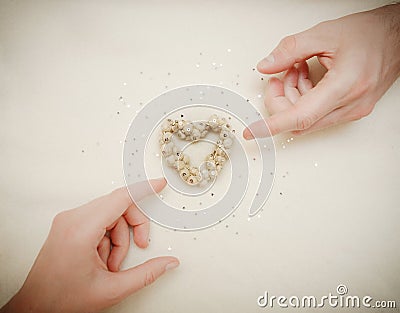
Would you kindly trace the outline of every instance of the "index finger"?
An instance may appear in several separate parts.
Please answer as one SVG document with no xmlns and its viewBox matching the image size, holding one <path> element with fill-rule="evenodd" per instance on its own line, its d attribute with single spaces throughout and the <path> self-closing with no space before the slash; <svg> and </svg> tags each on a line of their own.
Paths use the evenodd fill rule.
<svg viewBox="0 0 400 313">
<path fill-rule="evenodd" d="M 104 196 L 96 199 L 80 208 L 85 211 L 85 214 L 94 226 L 104 228 L 110 225 L 118 219 L 130 206 L 134 204 L 130 195 L 127 187 L 121 187 Z M 145 197 L 153 194 L 163 189 L 166 183 L 165 178 L 139 182 L 129 186 L 129 191 L 134 193 L 134 199 L 137 201 Z"/>
</svg>

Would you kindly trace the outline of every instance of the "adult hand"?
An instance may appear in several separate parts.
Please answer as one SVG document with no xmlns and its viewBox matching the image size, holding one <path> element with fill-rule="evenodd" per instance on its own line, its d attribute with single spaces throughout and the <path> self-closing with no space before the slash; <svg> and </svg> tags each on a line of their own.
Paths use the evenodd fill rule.
<svg viewBox="0 0 400 313">
<path fill-rule="evenodd" d="M 288 131 L 298 134 L 309 132 L 345 122 L 359 119 L 369 114 L 373 109 L 375 104 L 400 75 L 400 4 L 387 6 L 366 12 L 349 15 L 335 20 L 323 22 L 305 31 L 284 38 L 268 57 L 259 62 L 257 68 L 261 73 L 270 74 L 287 71 L 282 80 L 274 77 L 269 80 L 266 92 L 265 105 L 270 114 L 266 120 L 253 123 L 243 133 L 244 138 L 250 139 L 269 135 L 265 125 L 266 121 L 272 135 Z M 316 55 L 318 60 L 328 70 L 321 81 L 314 86 L 310 80 L 306 60 Z"/>
<path fill-rule="evenodd" d="M 119 188 L 111 193 L 90 202 L 80 207 L 60 213 L 54 219 L 49 235 L 38 256 L 22 288 L 0 312 L 39 312 L 43 313 L 52 312 L 74 313 L 95 312 L 115 304 L 136 291 L 150 284 L 166 271 L 179 265 L 179 261 L 173 257 L 159 257 L 127 270 L 119 271 L 120 266 L 126 255 L 130 244 L 129 225 L 133 227 L 134 241 L 137 246 L 144 248 L 148 246 L 149 221 L 138 209 L 132 201 L 126 188 Z M 136 184 L 132 187 L 135 191 L 135 199 L 153 193 L 152 186 L 157 193 L 165 186 L 165 179 Z"/>
</svg>

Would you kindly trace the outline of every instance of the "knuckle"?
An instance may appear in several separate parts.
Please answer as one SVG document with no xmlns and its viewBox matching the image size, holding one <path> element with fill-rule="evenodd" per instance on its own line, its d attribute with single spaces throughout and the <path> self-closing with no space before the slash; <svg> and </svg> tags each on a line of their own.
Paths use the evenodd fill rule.
<svg viewBox="0 0 400 313">
<path fill-rule="evenodd" d="M 368 106 L 363 106 L 355 111 L 351 117 L 351 120 L 356 121 L 354 120 L 359 120 L 364 117 L 365 117 L 371 113 L 373 109 L 374 106 L 372 105 L 366 105 Z"/>
<path fill-rule="evenodd" d="M 110 194 L 111 197 L 120 198 L 125 200 L 126 202 L 130 202 L 131 200 L 129 193 L 127 192 L 127 188 L 125 187 L 121 187 L 112 191 Z"/>
<path fill-rule="evenodd" d="M 283 54 L 287 55 L 286 56 L 291 54 L 291 52 L 295 50 L 297 42 L 296 37 L 295 35 L 290 35 L 285 37 L 280 41 L 279 48 Z"/>
<path fill-rule="evenodd" d="M 68 219 L 68 212 L 66 211 L 61 211 L 63 212 L 59 212 L 54 218 L 52 224 L 52 226 L 56 228 L 60 228 L 61 226 L 65 224 Z"/>
<path fill-rule="evenodd" d="M 156 276 L 152 270 L 148 270 L 147 272 L 146 270 L 146 273 L 144 281 L 144 286 L 147 286 L 151 284 L 156 280 Z"/>
<path fill-rule="evenodd" d="M 313 116 L 309 114 L 304 114 L 299 116 L 298 116 L 296 120 L 296 130 L 304 130 L 309 128 L 313 125 L 316 120 L 317 119 Z"/>
</svg>

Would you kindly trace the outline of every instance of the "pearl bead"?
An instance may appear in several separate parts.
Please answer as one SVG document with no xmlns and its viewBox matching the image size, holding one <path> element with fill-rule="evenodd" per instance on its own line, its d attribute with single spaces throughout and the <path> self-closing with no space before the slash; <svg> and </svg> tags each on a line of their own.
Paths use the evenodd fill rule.
<svg viewBox="0 0 400 313">
<path fill-rule="evenodd" d="M 197 176 L 199 173 L 199 169 L 195 167 L 191 167 L 190 169 L 190 173 L 195 176 Z"/>
<path fill-rule="evenodd" d="M 172 139 L 172 133 L 170 132 L 166 132 L 162 135 L 164 136 L 162 137 L 164 142 L 167 143 L 171 141 Z"/>
<path fill-rule="evenodd" d="M 229 132 L 227 131 L 221 131 L 220 134 L 220 138 L 224 140 L 225 139 L 229 138 L 230 136 Z"/>
<path fill-rule="evenodd" d="M 190 136 L 192 133 L 193 127 L 191 123 L 189 123 L 185 125 L 183 129 L 184 132 L 186 136 Z"/>
<path fill-rule="evenodd" d="M 164 120 L 161 126 L 161 130 L 164 131 L 171 131 L 172 129 L 171 124 L 172 122 L 169 118 L 168 120 Z"/>
<path fill-rule="evenodd" d="M 183 161 L 179 160 L 175 162 L 175 168 L 179 171 L 183 169 L 184 167 L 185 169 L 185 163 Z"/>
<path fill-rule="evenodd" d="M 223 141 L 223 146 L 228 149 L 232 147 L 233 141 L 231 138 L 228 138 Z"/>
<path fill-rule="evenodd" d="M 161 151 L 164 156 L 168 156 L 172 154 L 173 152 L 173 150 L 174 146 L 172 142 L 168 142 L 170 143 L 164 144 L 162 145 L 161 150 Z"/>
<path fill-rule="evenodd" d="M 226 159 L 224 157 L 220 156 L 219 155 L 216 159 L 216 163 L 217 162 L 221 165 L 223 165 L 226 161 Z"/>
<path fill-rule="evenodd" d="M 167 157 L 166 160 L 168 165 L 170 166 L 174 166 L 176 159 L 177 158 L 173 155 L 171 155 Z"/>
<path fill-rule="evenodd" d="M 207 180 L 209 179 L 209 174 L 208 170 L 205 169 L 201 171 L 201 175 L 202 179 Z"/>
<path fill-rule="evenodd" d="M 187 137 L 186 136 L 183 131 L 182 132 L 181 130 L 177 132 L 178 137 L 183 140 Z"/>
<path fill-rule="evenodd" d="M 192 134 L 192 140 L 197 140 L 201 138 L 201 134 L 199 130 L 197 129 L 193 129 Z"/>
<path fill-rule="evenodd" d="M 195 124 L 194 122 L 194 127 L 200 131 L 200 132 L 204 132 L 202 131 L 206 130 L 206 124 L 202 122 L 196 122 Z"/>
</svg>

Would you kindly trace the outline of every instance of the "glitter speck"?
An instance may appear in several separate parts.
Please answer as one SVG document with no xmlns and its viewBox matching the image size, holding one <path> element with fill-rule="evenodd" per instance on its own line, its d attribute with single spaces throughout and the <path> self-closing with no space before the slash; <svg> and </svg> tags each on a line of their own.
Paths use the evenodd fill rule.
<svg viewBox="0 0 400 313">
<path fill-rule="evenodd" d="M 262 218 L 261 217 L 260 213 L 259 215 L 257 215 L 258 218 Z"/>
<path fill-rule="evenodd" d="M 249 216 L 247 220 L 250 221 L 251 219 Z"/>
<path fill-rule="evenodd" d="M 169 251 L 173 250 L 172 249 L 172 247 L 170 246 L 166 249 Z"/>
<path fill-rule="evenodd" d="M 287 147 L 284 145 L 281 147 L 284 149 Z"/>
<path fill-rule="evenodd" d="M 111 181 L 111 183 L 113 186 L 115 182 L 113 181 Z"/>
<path fill-rule="evenodd" d="M 318 167 L 318 163 L 314 163 L 314 166 L 317 167 Z"/>
<path fill-rule="evenodd" d="M 231 53 L 229 52 L 233 51 L 229 48 L 227 50 L 227 52 Z"/>
<path fill-rule="evenodd" d="M 125 86 L 128 84 L 125 82 L 122 84 Z"/>
<path fill-rule="evenodd" d="M 293 137 L 291 137 L 290 140 L 293 141 Z"/>
<path fill-rule="evenodd" d="M 212 62 L 212 66 L 216 66 L 216 62 Z"/>
<path fill-rule="evenodd" d="M 156 152 L 155 156 L 158 157 L 161 155 L 157 153 Z"/>
<path fill-rule="evenodd" d="M 258 94 L 257 97 L 260 98 L 263 96 L 260 94 Z"/>
<path fill-rule="evenodd" d="M 195 68 L 199 68 L 200 66 L 200 64 L 198 62 L 195 66 L 197 67 Z"/>
</svg>

